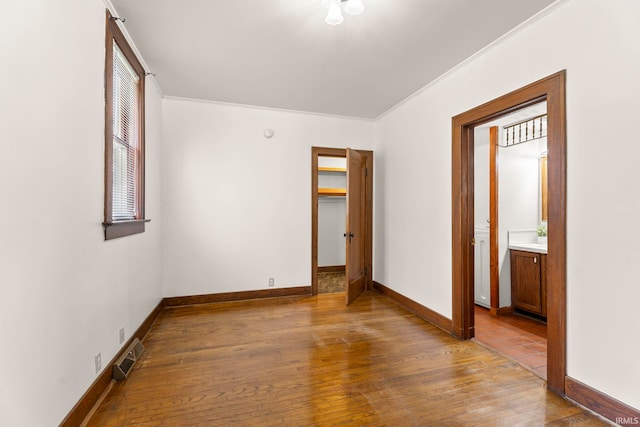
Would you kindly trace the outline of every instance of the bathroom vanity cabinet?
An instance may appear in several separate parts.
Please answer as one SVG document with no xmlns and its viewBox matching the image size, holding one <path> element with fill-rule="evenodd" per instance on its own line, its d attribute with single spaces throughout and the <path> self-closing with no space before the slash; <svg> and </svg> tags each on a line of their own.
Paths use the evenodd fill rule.
<svg viewBox="0 0 640 427">
<path fill-rule="evenodd" d="M 510 249 L 511 273 L 512 303 L 514 308 L 541 316 L 546 318 L 547 295 L 546 272 L 546 267 L 547 255 L 535 252 L 522 251 Z"/>
</svg>

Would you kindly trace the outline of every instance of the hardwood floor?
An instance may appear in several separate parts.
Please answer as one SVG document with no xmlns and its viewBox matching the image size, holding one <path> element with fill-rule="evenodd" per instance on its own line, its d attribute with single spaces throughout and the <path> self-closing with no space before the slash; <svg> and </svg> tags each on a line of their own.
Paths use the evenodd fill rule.
<svg viewBox="0 0 640 427">
<path fill-rule="evenodd" d="M 514 360 L 535 373 L 543 379 L 547 377 L 547 326 L 541 322 L 515 314 L 511 314 L 495 317 L 490 315 L 488 309 L 475 305 L 475 337 L 477 341 Z"/>
<path fill-rule="evenodd" d="M 395 426 L 474 426 L 555 425 L 595 426 L 607 424 L 547 390 L 543 381 L 513 362 L 471 341 L 460 341 L 400 308 L 384 296 L 374 292 L 366 292 L 348 308 L 344 304 L 344 294 L 327 294 L 314 297 L 294 297 L 192 306 L 165 309 L 144 341 L 146 351 L 127 380 L 114 386 L 89 422 L 88 426 L 214 426 L 231 425 L 276 426 L 382 425 Z"/>
</svg>

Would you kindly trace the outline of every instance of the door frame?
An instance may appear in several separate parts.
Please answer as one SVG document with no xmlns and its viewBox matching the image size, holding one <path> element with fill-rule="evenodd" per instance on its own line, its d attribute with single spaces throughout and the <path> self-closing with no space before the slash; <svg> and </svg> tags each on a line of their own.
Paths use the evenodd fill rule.
<svg viewBox="0 0 640 427">
<path fill-rule="evenodd" d="M 499 223 L 498 210 L 499 204 L 498 193 L 499 189 L 498 184 L 499 173 L 498 166 L 498 159 L 499 153 L 497 148 L 499 134 L 497 125 L 489 128 L 490 136 L 490 149 L 489 176 L 490 180 L 489 187 L 489 206 L 490 210 L 489 219 L 490 228 L 489 233 L 490 295 L 490 314 L 496 316 L 513 311 L 509 308 L 500 310 L 499 273 Z"/>
<path fill-rule="evenodd" d="M 311 212 L 312 218 L 311 255 L 311 292 L 313 296 L 318 295 L 318 157 L 333 157 L 346 158 L 347 149 L 343 148 L 317 147 L 313 146 L 311 160 Z M 356 150 L 366 158 L 367 176 L 365 182 L 365 228 L 366 232 L 365 241 L 365 265 L 367 270 L 365 276 L 365 289 L 372 289 L 372 252 L 373 214 L 373 151 L 365 150 Z"/>
<path fill-rule="evenodd" d="M 548 130 L 547 134 L 548 152 L 548 184 L 550 189 L 548 202 L 549 216 L 549 226 L 547 268 L 548 295 L 547 306 L 548 335 L 547 340 L 547 388 L 564 396 L 566 369 L 566 98 L 566 69 L 460 114 L 452 118 L 452 312 L 453 334 L 462 339 L 471 339 L 474 335 L 474 306 L 473 293 L 474 253 L 472 244 L 474 235 L 474 177 L 473 162 L 474 158 L 473 131 L 474 127 L 533 104 L 547 100 Z"/>
</svg>

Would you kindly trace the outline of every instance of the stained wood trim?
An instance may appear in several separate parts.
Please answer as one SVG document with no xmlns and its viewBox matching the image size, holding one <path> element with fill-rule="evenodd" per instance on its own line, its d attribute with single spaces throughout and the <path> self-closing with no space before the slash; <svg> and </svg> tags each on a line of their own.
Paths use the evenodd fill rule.
<svg viewBox="0 0 640 427">
<path fill-rule="evenodd" d="M 303 296 L 311 294 L 311 286 L 302 286 L 300 287 L 295 287 L 268 289 L 259 290 L 221 293 L 187 296 L 168 297 L 164 299 L 164 307 L 170 307 L 225 302 L 268 298 L 294 296 Z"/>
<path fill-rule="evenodd" d="M 452 318 L 454 334 L 464 340 L 474 336 L 473 305 L 473 252 L 470 248 L 474 230 L 473 203 L 473 127 L 541 101 L 547 100 L 548 132 L 548 148 L 549 222 L 547 280 L 548 285 L 547 314 L 548 327 L 547 386 L 551 390 L 563 396 L 565 388 L 566 362 L 566 118 L 565 91 L 566 70 L 559 72 L 452 118 Z"/>
<path fill-rule="evenodd" d="M 507 306 L 505 307 L 501 307 L 497 309 L 496 315 L 504 315 L 511 314 L 515 311 L 514 310 L 513 306 Z"/>
<path fill-rule="evenodd" d="M 489 232 L 490 248 L 490 313 L 493 315 L 500 315 L 499 276 L 499 219 L 498 215 L 499 199 L 499 182 L 498 155 L 499 157 L 498 144 L 499 133 L 497 125 L 489 128 L 490 138 L 490 156 L 489 165 L 490 181 L 489 185 L 490 201 L 490 228 Z"/>
<path fill-rule="evenodd" d="M 344 265 L 337 265 L 333 266 L 318 266 L 318 272 L 330 273 L 331 272 L 345 272 L 346 266 Z"/>
<path fill-rule="evenodd" d="M 462 339 L 469 339 L 475 337 L 474 326 L 474 308 L 475 302 L 473 296 L 474 254 L 472 244 L 475 233 L 474 202 L 473 188 L 474 184 L 474 134 L 472 126 L 460 124 L 457 116 L 452 119 L 452 264 L 452 316 L 453 334 Z"/>
<path fill-rule="evenodd" d="M 109 224 L 103 223 L 104 232 L 105 240 L 111 240 L 116 238 L 145 232 L 145 223 L 152 221 L 149 219 L 142 219 L 140 220 L 129 220 L 113 222 Z"/>
<path fill-rule="evenodd" d="M 373 256 L 372 252 L 373 248 L 373 189 L 374 164 L 374 151 L 358 150 L 366 159 L 366 167 L 367 173 L 365 181 L 365 229 L 367 237 L 367 242 L 365 246 L 365 255 L 364 253 L 366 270 L 365 279 L 365 289 L 373 289 L 373 283 L 372 277 L 373 266 L 372 264 Z"/>
<path fill-rule="evenodd" d="M 127 342 L 123 344 L 119 352 L 105 367 L 102 373 L 96 379 L 60 424 L 61 427 L 75 427 L 80 425 L 87 417 L 109 388 L 112 382 L 112 367 L 116 360 L 120 358 L 136 337 L 142 340 L 149 331 L 162 311 L 164 306 L 162 300 L 151 312 L 133 334 Z"/>
<path fill-rule="evenodd" d="M 631 425 L 640 424 L 640 410 L 636 409 L 605 394 L 577 380 L 567 376 L 565 381 L 566 387 L 566 397 L 576 402 L 610 420 L 617 424 L 624 425 L 626 424 Z"/>
<path fill-rule="evenodd" d="M 452 320 L 422 305 L 399 293 L 376 281 L 373 281 L 373 289 L 381 293 L 389 298 L 406 310 L 414 314 L 420 318 L 434 325 L 452 335 L 453 329 Z"/>
<path fill-rule="evenodd" d="M 312 216 L 311 220 L 312 224 L 311 253 L 312 253 L 311 280 L 311 295 L 318 295 L 318 209 L 318 199 L 319 195 L 318 188 L 318 157 L 337 157 L 346 158 L 346 149 L 331 148 L 325 147 L 312 147 L 311 160 L 311 196 Z"/>
<path fill-rule="evenodd" d="M 548 198 L 548 188 L 547 169 L 548 171 L 547 162 L 547 155 L 540 157 L 540 176 L 541 210 L 540 217 L 541 215 L 541 221 L 548 221 L 548 206 L 547 202 Z"/>
<path fill-rule="evenodd" d="M 565 83 L 567 72 L 563 71 L 551 77 L 546 83 L 547 93 L 548 132 L 547 137 L 549 158 L 548 163 L 548 185 L 551 192 L 548 202 L 549 219 L 548 223 L 549 229 L 547 263 L 547 311 L 548 339 L 547 343 L 548 363 L 547 383 L 550 389 L 562 395 L 565 391 L 566 361 L 566 235 L 566 210 L 567 206 L 566 181 L 566 91 Z"/>
</svg>

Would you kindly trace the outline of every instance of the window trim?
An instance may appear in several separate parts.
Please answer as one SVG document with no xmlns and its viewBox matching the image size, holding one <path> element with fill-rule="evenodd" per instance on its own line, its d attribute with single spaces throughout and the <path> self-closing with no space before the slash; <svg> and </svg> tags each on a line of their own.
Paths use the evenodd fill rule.
<svg viewBox="0 0 640 427">
<path fill-rule="evenodd" d="M 116 20 L 107 9 L 106 14 L 105 68 L 105 157 L 104 220 L 103 224 L 105 240 L 145 232 L 145 223 L 151 221 L 145 218 L 145 71 L 143 67 L 118 26 Z M 138 167 L 136 175 L 136 201 L 137 213 L 135 219 L 125 220 L 113 220 L 112 213 L 113 173 L 113 47 L 114 41 L 133 69 L 140 76 L 138 91 L 138 142 L 139 152 Z"/>
</svg>

